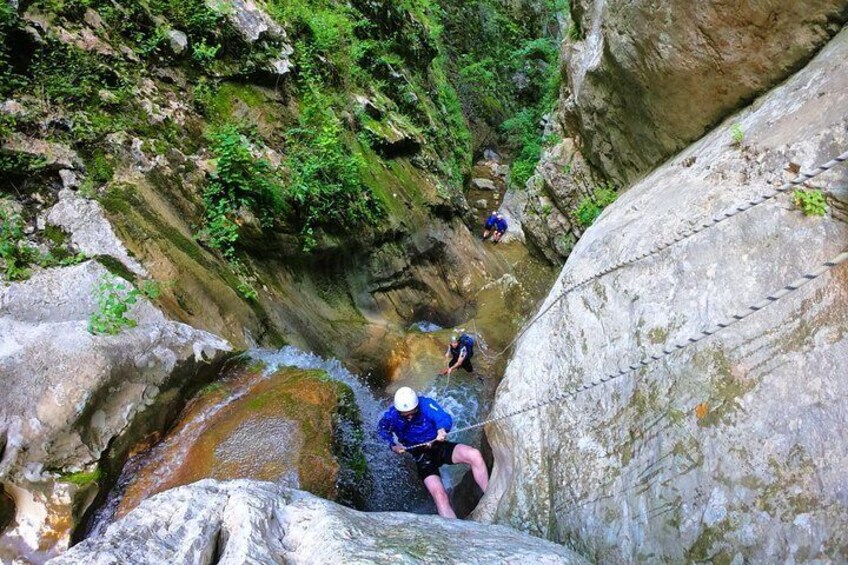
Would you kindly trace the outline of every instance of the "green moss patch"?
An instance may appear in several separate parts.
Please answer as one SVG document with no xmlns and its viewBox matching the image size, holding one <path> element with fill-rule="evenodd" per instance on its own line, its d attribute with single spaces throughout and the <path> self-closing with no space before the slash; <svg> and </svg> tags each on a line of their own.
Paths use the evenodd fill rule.
<svg viewBox="0 0 848 565">
<path fill-rule="evenodd" d="M 100 480 L 102 476 L 102 470 L 98 467 L 91 471 L 83 471 L 72 473 L 62 475 L 58 480 L 60 482 L 69 483 L 81 487 L 87 486 Z"/>
</svg>

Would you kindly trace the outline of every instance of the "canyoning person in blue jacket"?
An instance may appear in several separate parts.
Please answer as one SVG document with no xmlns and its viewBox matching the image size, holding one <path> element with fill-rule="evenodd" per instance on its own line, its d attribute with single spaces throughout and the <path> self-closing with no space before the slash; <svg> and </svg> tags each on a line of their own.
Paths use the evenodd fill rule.
<svg viewBox="0 0 848 565">
<path fill-rule="evenodd" d="M 395 393 L 393 406 L 388 409 L 380 420 L 378 427 L 380 436 L 387 441 L 392 450 L 400 455 L 408 451 L 415 460 L 418 473 L 435 502 L 439 516 L 450 518 L 456 517 L 441 479 L 438 468 L 447 464 L 464 464 L 469 465 L 476 483 L 485 493 L 488 482 L 488 470 L 479 450 L 467 445 L 446 441 L 446 437 L 453 425 L 452 417 L 433 399 L 419 395 L 409 387 L 402 387 Z"/>
<path fill-rule="evenodd" d="M 497 218 L 497 211 L 492 211 L 490 215 L 487 219 L 485 223 L 482 238 L 483 242 L 490 237 L 494 231 L 496 226 Z"/>
<path fill-rule="evenodd" d="M 498 212 L 496 220 L 492 237 L 492 240 L 495 244 L 499 242 L 508 229 L 508 223 L 506 218 L 500 213 Z"/>
</svg>

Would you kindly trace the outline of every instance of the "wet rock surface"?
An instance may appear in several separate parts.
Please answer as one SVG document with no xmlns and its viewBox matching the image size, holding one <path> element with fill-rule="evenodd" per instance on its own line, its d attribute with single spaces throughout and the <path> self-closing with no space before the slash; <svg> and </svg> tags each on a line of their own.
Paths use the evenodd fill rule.
<svg viewBox="0 0 848 565">
<path fill-rule="evenodd" d="M 141 462 L 129 464 L 133 474 L 128 485 L 124 487 L 117 514 L 122 517 L 145 499 L 157 493 L 206 478 L 222 480 L 245 478 L 268 481 L 306 490 L 327 499 L 336 499 L 342 489 L 341 497 L 346 500 L 354 489 L 365 497 L 367 488 L 361 476 L 343 482 L 340 475 L 342 465 L 354 463 L 335 449 L 342 433 L 355 434 L 360 425 L 357 408 L 350 389 L 321 371 L 307 371 L 293 368 L 279 369 L 267 375 L 264 364 L 257 362 L 253 368 L 241 363 L 221 380 L 207 388 L 187 406 L 175 428 Z M 360 474 L 366 473 L 360 446 L 357 460 Z M 346 446 L 355 451 L 356 445 Z"/>
<path fill-rule="evenodd" d="M 612 381 L 561 404 L 529 412 L 487 429 L 496 462 L 490 488 L 476 514 L 479 518 L 507 524 L 559 541 L 568 541 L 585 554 L 605 563 L 708 560 L 728 562 L 838 562 L 846 559 L 848 512 L 844 495 L 846 387 L 843 366 L 848 354 L 848 276 L 844 265 L 733 327 L 643 370 Z M 848 238 L 844 214 L 848 170 L 842 166 L 810 183 L 824 191 L 830 205 L 826 217 L 806 217 L 787 194 L 680 243 L 660 254 L 610 274 L 568 296 L 523 336 L 497 395 L 493 413 L 514 409 L 617 370 L 685 339 L 757 301 L 844 249 Z M 714 215 L 840 154 L 848 145 L 848 78 L 842 70 L 848 51 L 848 32 L 843 31 L 801 72 L 627 190 L 580 239 L 546 302 L 550 304 L 565 286 L 633 256 Z M 745 134 L 742 144 L 732 142 L 731 124 L 739 123 Z"/>
<path fill-rule="evenodd" d="M 502 527 L 485 526 L 477 523 L 400 513 L 361 513 L 299 491 L 291 490 L 269 483 L 243 480 L 227 482 L 205 480 L 189 486 L 180 487 L 155 496 L 109 528 L 105 535 L 82 542 L 64 555 L 49 562 L 53 565 L 136 565 L 160 563 L 224 564 L 261 563 L 518 563 L 583 564 L 585 560 L 564 547 Z"/>
</svg>

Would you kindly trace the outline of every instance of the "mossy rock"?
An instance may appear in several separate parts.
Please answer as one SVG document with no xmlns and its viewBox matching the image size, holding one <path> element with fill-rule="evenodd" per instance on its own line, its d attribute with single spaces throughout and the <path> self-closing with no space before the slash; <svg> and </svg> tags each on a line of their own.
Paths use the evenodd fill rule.
<svg viewBox="0 0 848 565">
<path fill-rule="evenodd" d="M 164 450 L 141 469 L 127 490 L 119 514 L 127 512 L 144 499 L 158 492 L 206 478 L 222 480 L 246 478 L 291 484 L 322 497 L 354 504 L 361 502 L 363 486 L 367 484 L 368 474 L 361 445 L 362 433 L 358 409 L 349 386 L 330 379 L 324 371 L 284 368 L 267 377 L 262 375 L 263 368 L 247 367 L 235 380 L 205 390 L 187 410 L 170 436 L 163 439 Z"/>
</svg>

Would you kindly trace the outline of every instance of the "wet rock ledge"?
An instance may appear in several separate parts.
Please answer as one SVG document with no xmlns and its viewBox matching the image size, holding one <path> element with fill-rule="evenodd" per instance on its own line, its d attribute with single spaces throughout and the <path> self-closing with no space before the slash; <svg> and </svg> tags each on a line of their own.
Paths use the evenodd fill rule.
<svg viewBox="0 0 848 565">
<path fill-rule="evenodd" d="M 244 563 L 358 563 L 381 564 L 412 563 L 503 563 L 584 564 L 585 560 L 565 547 L 500 526 L 402 513 L 362 513 L 296 490 L 290 490 L 272 483 L 244 480 L 225 482 L 205 480 L 156 495 L 110 527 L 104 535 L 84 541 L 62 556 L 50 561 L 48 565 L 135 565 L 161 563 L 240 565 Z"/>
</svg>

